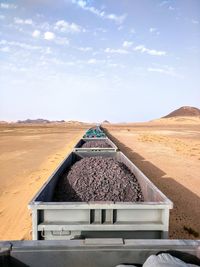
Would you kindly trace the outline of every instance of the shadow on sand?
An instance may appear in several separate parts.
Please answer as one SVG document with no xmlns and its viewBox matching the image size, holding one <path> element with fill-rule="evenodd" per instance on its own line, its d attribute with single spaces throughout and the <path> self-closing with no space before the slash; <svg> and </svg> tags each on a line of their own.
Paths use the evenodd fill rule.
<svg viewBox="0 0 200 267">
<path fill-rule="evenodd" d="M 115 137 L 106 129 L 104 127 L 104 130 L 107 135 L 126 156 L 147 176 L 167 197 L 173 202 L 174 206 L 170 213 L 170 229 L 169 236 L 174 239 L 181 238 L 186 235 L 188 239 L 199 239 L 200 233 L 200 225 L 199 221 L 200 215 L 200 198 L 195 194 L 182 185 L 176 181 L 171 177 L 167 177 L 165 172 L 160 169 L 140 155 L 127 146 L 123 143 L 122 143 Z"/>
</svg>

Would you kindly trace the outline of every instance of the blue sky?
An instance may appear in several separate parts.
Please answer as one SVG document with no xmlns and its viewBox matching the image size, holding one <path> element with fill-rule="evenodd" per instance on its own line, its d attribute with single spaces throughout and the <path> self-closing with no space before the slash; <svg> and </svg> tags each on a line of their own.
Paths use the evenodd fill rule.
<svg viewBox="0 0 200 267">
<path fill-rule="evenodd" d="M 101 121 L 105 119 L 113 122 L 132 121 L 144 121 L 158 118 L 183 105 L 200 106 L 200 0 L 192 0 L 163 1 L 155 0 L 61 0 L 34 0 L 0 1 L 0 120 L 14 120 L 30 118 L 38 118 L 92 121 Z"/>
</svg>

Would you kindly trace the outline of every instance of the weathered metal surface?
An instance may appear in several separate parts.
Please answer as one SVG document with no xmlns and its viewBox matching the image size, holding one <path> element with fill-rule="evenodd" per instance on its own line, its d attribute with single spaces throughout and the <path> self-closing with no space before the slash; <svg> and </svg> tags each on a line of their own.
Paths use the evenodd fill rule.
<svg viewBox="0 0 200 267">
<path fill-rule="evenodd" d="M 91 239 L 81 240 L 59 241 L 14 241 L 9 242 L 8 253 L 1 254 L 1 248 L 6 248 L 8 242 L 0 242 L 0 266 L 18 266 L 41 267 L 45 266 L 52 267 L 56 266 L 61 267 L 65 266 L 70 267 L 80 267 L 84 266 L 93 267 L 113 267 L 123 263 L 132 264 L 143 264 L 150 255 L 154 255 L 160 251 L 174 250 L 188 253 L 197 257 L 200 257 L 200 241 L 186 240 L 132 240 L 114 239 Z"/>
</svg>

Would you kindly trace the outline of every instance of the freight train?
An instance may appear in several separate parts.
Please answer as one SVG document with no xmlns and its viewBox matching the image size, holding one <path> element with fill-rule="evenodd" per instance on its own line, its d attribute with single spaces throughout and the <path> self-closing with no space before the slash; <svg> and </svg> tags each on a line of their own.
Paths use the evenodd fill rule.
<svg viewBox="0 0 200 267">
<path fill-rule="evenodd" d="M 139 239 L 143 238 L 148 239 L 161 239 L 168 237 L 169 221 L 169 210 L 173 207 L 173 203 L 133 164 L 117 147 L 105 134 L 99 127 L 87 130 L 86 134 L 89 138 L 84 137 L 77 143 L 72 152 L 68 155 L 43 186 L 29 204 L 32 214 L 32 230 L 33 240 L 65 240 L 81 238 L 120 238 Z M 87 157 L 95 157 L 112 158 L 124 164 L 136 178 L 142 190 L 144 201 L 140 202 L 108 201 L 69 202 L 63 201 L 58 202 L 54 200 L 54 195 L 57 185 L 64 174 L 77 162 Z M 82 147 L 85 142 L 90 142 L 92 139 L 97 141 L 102 140 L 102 134 L 105 138 L 103 140 L 110 144 L 108 148 L 103 147 L 85 148 Z M 91 137 L 88 133 L 95 133 L 99 136 Z"/>
<path fill-rule="evenodd" d="M 155 254 L 160 251 L 172 250 L 186 252 L 197 257 L 200 257 L 200 242 L 189 240 L 168 240 L 169 222 L 170 209 L 173 209 L 173 204 L 142 172 L 135 164 L 128 159 L 106 135 L 99 125 L 88 130 L 70 153 L 57 168 L 30 202 L 29 207 L 32 213 L 32 237 L 33 241 L 9 241 L 0 243 L 0 260 L 1 266 L 76 266 L 74 267 L 83 266 L 115 266 L 123 263 L 136 264 L 136 266 L 141 266 L 149 255 Z M 136 178 L 141 188 L 143 196 L 143 201 L 136 202 L 114 201 L 55 201 L 54 196 L 56 188 L 60 180 L 78 161 L 92 157 L 98 157 L 112 159 L 124 165 Z M 99 141 L 106 143 L 98 147 Z M 94 147 L 90 146 L 94 143 Z"/>
</svg>

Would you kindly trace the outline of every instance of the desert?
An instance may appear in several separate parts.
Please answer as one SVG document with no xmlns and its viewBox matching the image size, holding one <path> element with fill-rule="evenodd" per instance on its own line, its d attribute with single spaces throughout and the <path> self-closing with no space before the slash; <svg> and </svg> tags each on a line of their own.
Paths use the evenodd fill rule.
<svg viewBox="0 0 200 267">
<path fill-rule="evenodd" d="M 200 216 L 200 181 L 199 177 L 200 163 L 200 117 L 178 117 L 176 118 L 162 119 L 146 123 L 137 124 L 105 125 L 109 135 L 115 143 L 147 176 L 174 204 L 173 208 L 170 212 L 169 237 L 175 239 L 199 239 L 200 229 L 200 224 L 199 220 Z"/>
<path fill-rule="evenodd" d="M 124 154 L 128 156 L 133 163 L 142 170 L 147 177 L 174 203 L 174 207 L 170 213 L 169 237 L 173 239 L 198 239 L 200 232 L 200 225 L 199 221 L 200 215 L 200 182 L 199 177 L 200 155 L 200 116 L 172 116 L 172 117 L 160 119 L 142 123 L 130 123 L 116 124 L 106 123 L 102 125 L 106 133 Z M 1 169 L 0 176 L 0 226 L 0 240 L 27 240 L 31 239 L 31 214 L 27 207 L 28 203 L 54 170 L 72 149 L 77 142 L 91 125 L 82 123 L 70 122 L 71 123 L 30 124 L 8 123 L 10 124 L 0 123 L 0 165 Z"/>
<path fill-rule="evenodd" d="M 89 125 L 84 125 L 73 122 L 75 123 L 53 124 L 20 124 L 16 123 L 12 124 L 0 124 L 0 182 L 0 240 L 14 240 L 31 239 L 31 214 L 27 207 L 28 203 L 34 195 L 43 184 L 58 165 L 71 150 L 76 142 L 80 139 Z"/>
<path fill-rule="evenodd" d="M 36 1 L 0 0 L 0 266 L 9 266 L 52 267 L 56 266 L 79 267 L 167 266 L 200 265 L 200 56 L 200 0 L 173 1 L 169 0 L 61 0 L 57 1 L 49 0 Z"/>
</svg>

